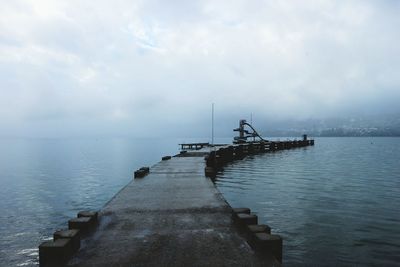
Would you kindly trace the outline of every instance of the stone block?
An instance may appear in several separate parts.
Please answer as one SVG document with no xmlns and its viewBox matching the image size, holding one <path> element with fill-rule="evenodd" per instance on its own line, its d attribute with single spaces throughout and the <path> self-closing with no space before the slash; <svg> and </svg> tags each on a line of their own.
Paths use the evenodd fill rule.
<svg viewBox="0 0 400 267">
<path fill-rule="evenodd" d="M 150 170 L 150 168 L 148 167 L 142 167 L 138 170 L 141 170 L 145 171 L 146 174 L 148 174 Z"/>
<path fill-rule="evenodd" d="M 251 210 L 248 208 L 233 208 L 232 211 L 234 214 L 243 213 L 250 214 Z"/>
<path fill-rule="evenodd" d="M 71 229 L 73 230 L 62 230 L 56 231 L 53 235 L 54 241 L 55 241 L 59 239 L 69 239 L 71 240 L 72 250 L 75 252 L 79 250 L 80 246 L 80 230 L 76 229 Z"/>
<path fill-rule="evenodd" d="M 82 217 L 78 218 L 71 219 L 68 221 L 68 225 L 69 229 L 77 229 L 81 230 L 81 233 L 84 233 L 90 230 L 90 229 L 93 224 L 93 219 L 90 217 Z"/>
<path fill-rule="evenodd" d="M 279 262 L 282 262 L 282 251 L 283 243 L 282 239 L 279 235 L 275 235 L 264 233 L 255 233 L 254 236 L 255 236 L 254 240 L 253 247 L 261 256 L 264 255 L 272 254 Z"/>
<path fill-rule="evenodd" d="M 68 259 L 72 256 L 73 252 L 72 244 L 71 239 L 61 238 L 56 240 L 43 242 L 39 247 L 39 260 L 40 266 L 61 266 L 68 261 Z"/>
<path fill-rule="evenodd" d="M 169 156 L 166 156 L 162 157 L 162 159 L 163 161 L 168 160 L 169 160 L 173 157 Z"/>
<path fill-rule="evenodd" d="M 142 177 L 146 176 L 147 172 L 144 170 L 140 169 L 134 172 L 134 178 L 142 178 Z"/>
<path fill-rule="evenodd" d="M 271 233 L 271 229 L 268 225 L 262 224 L 258 225 L 259 224 L 255 225 L 248 225 L 247 227 L 249 232 L 254 233 L 265 233 L 269 234 Z"/>
<path fill-rule="evenodd" d="M 242 230 L 246 230 L 246 226 L 249 225 L 253 225 L 258 224 L 258 219 L 257 215 L 254 214 L 238 213 L 234 219 L 236 223 L 239 227 Z"/>
<path fill-rule="evenodd" d="M 205 167 L 205 176 L 208 177 L 214 178 L 216 175 L 216 173 L 215 168 L 211 167 Z"/>
<path fill-rule="evenodd" d="M 251 225 L 256 224 L 258 223 L 258 219 L 257 215 L 254 214 L 238 213 L 237 216 L 240 221 L 247 225 Z"/>
<path fill-rule="evenodd" d="M 269 147 L 269 151 L 273 151 L 277 150 L 277 146 L 275 142 L 270 142 Z"/>
<path fill-rule="evenodd" d="M 233 208 L 232 211 L 232 219 L 235 221 L 239 220 L 238 219 L 237 214 L 243 213 L 246 214 L 250 214 L 250 209 L 248 208 Z"/>
<path fill-rule="evenodd" d="M 84 217 L 88 217 L 92 218 L 92 223 L 97 223 L 98 219 L 98 212 L 96 211 L 80 211 L 79 213 L 78 211 L 77 217 L 79 218 Z"/>
</svg>

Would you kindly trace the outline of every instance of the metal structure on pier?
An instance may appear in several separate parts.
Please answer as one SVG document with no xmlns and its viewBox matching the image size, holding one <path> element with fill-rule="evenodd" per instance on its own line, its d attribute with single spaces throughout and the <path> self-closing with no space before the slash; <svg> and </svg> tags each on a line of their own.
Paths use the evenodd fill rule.
<svg viewBox="0 0 400 267">
<path fill-rule="evenodd" d="M 251 124 L 247 123 L 246 120 L 243 119 L 239 121 L 239 128 L 234 129 L 233 131 L 235 131 L 239 132 L 239 136 L 234 137 L 234 139 L 233 143 L 236 144 L 240 144 L 249 142 L 246 140 L 249 138 L 253 138 L 253 142 L 257 141 L 254 139 L 258 138 L 260 140 L 258 141 L 268 142 L 268 140 L 266 140 L 260 136 L 260 135 Z M 245 129 L 246 126 L 250 128 L 250 130 Z"/>
</svg>

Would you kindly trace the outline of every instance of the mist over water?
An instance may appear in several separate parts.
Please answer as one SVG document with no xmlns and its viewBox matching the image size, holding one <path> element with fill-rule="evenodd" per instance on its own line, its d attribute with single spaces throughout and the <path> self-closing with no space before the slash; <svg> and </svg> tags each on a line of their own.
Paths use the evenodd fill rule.
<svg viewBox="0 0 400 267">
<path fill-rule="evenodd" d="M 216 185 L 230 204 L 234 207 L 250 207 L 259 217 L 259 222 L 269 225 L 274 233 L 282 235 L 284 242 L 284 266 L 331 266 L 340 265 L 355 266 L 397 266 L 400 261 L 399 251 L 400 247 L 400 168 L 400 138 L 317 138 L 314 147 L 309 147 L 251 156 L 229 165 L 217 176 Z"/>
</svg>

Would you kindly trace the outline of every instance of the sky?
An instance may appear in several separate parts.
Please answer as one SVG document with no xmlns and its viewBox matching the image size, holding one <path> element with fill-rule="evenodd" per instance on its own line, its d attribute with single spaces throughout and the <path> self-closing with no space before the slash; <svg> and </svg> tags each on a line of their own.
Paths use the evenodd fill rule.
<svg viewBox="0 0 400 267">
<path fill-rule="evenodd" d="M 130 136 L 134 137 L 187 136 L 204 136 L 210 134 L 211 104 L 215 104 L 215 120 L 217 133 L 229 131 L 242 119 L 249 119 L 251 113 L 258 124 L 269 119 L 299 119 L 376 114 L 400 113 L 400 1 L 325 1 L 319 0 L 301 1 L 283 0 L 279 1 L 157 0 L 130 1 L 46 0 L 0 0 L 0 136 L 52 137 L 83 136 Z"/>
</svg>

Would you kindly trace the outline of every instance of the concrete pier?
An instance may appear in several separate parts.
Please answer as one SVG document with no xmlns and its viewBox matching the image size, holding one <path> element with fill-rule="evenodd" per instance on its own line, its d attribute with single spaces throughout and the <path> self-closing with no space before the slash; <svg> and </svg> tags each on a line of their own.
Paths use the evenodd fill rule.
<svg viewBox="0 0 400 267">
<path fill-rule="evenodd" d="M 205 162 L 204 157 L 205 151 L 197 153 L 186 153 L 181 157 L 173 157 L 169 160 L 164 160 L 150 168 L 149 174 L 141 179 L 134 179 L 113 198 L 99 213 L 99 225 L 96 231 L 81 243 L 81 250 L 69 261 L 68 266 L 281 266 L 273 256 L 259 257 L 248 244 L 243 236 L 239 234 L 233 223 L 231 216 L 232 210 L 210 179 L 204 176 Z M 223 153 L 228 155 L 228 162 L 233 158 L 232 147 Z"/>
<path fill-rule="evenodd" d="M 143 167 L 135 171 L 133 180 L 114 197 L 100 212 L 86 211 L 79 212 L 77 217 L 68 221 L 69 230 L 57 231 L 54 235 L 54 240 L 43 242 L 39 247 L 39 260 L 41 266 L 59 266 L 69 259 L 68 266 L 242 266 L 279 266 L 282 261 L 282 237 L 271 233 L 271 228 L 267 225 L 258 225 L 258 217 L 247 208 L 232 209 L 213 184 L 212 180 L 225 165 L 236 160 L 242 159 L 249 155 L 299 147 L 314 145 L 314 140 L 308 140 L 305 135 L 303 140 L 272 141 L 249 142 L 232 145 L 209 145 L 205 143 L 195 143 L 194 150 L 182 151 L 174 157 L 168 156 L 162 157 L 162 161 L 152 167 Z M 87 237 L 80 242 L 81 233 Z M 180 144 L 186 148 L 190 144 Z M 69 260 L 80 247 L 82 248 Z"/>
</svg>

